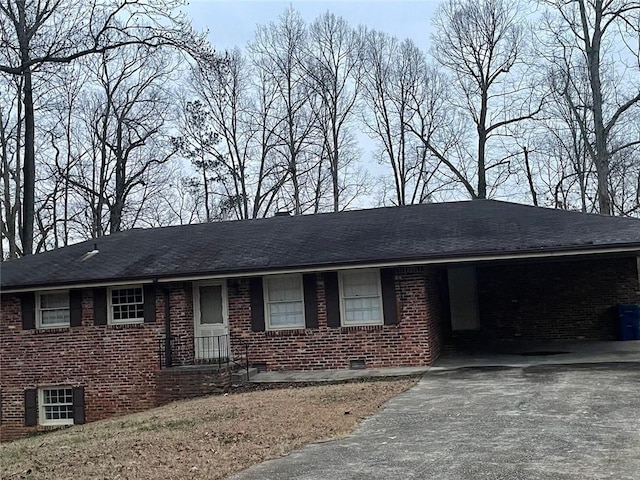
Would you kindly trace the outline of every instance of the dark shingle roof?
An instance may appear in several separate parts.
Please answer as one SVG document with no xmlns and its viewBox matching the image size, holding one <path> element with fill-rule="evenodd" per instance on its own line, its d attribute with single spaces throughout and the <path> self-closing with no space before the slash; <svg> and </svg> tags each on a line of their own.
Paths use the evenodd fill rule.
<svg viewBox="0 0 640 480">
<path fill-rule="evenodd" d="M 48 252 L 5 262 L 1 266 L 1 286 L 7 288 L 142 279 L 273 270 L 323 266 L 435 259 L 453 259 L 471 256 L 490 256 L 534 252 L 545 252 L 590 249 L 604 249 L 617 246 L 640 247 L 640 220 L 547 209 L 489 200 L 370 209 L 345 212 L 190 225 L 149 229 L 134 229 Z M 93 247 L 95 241 L 100 253 L 84 261 L 79 260 Z"/>
</svg>

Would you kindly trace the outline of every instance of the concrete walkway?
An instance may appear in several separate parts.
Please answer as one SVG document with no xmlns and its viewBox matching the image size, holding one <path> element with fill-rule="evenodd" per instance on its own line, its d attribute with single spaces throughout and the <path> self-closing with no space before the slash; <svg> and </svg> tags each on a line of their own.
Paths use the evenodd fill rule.
<svg viewBox="0 0 640 480">
<path fill-rule="evenodd" d="M 250 383 L 294 383 L 317 382 L 338 382 L 356 379 L 388 377 L 414 376 L 426 373 L 431 367 L 425 366 L 423 367 L 398 367 L 374 369 L 346 370 L 348 369 L 336 370 L 280 371 L 273 371 L 261 372 L 250 377 Z"/>
<path fill-rule="evenodd" d="M 504 350 L 500 353 L 491 352 L 465 353 L 446 353 L 441 356 L 430 369 L 430 371 L 443 371 L 461 368 L 498 366 L 507 367 L 525 367 L 539 365 L 559 365 L 640 362 L 640 341 L 618 341 L 596 342 L 587 341 L 579 342 L 565 342 L 559 341 L 527 345 Z"/>
<path fill-rule="evenodd" d="M 445 353 L 432 366 L 414 367 L 400 367 L 373 369 L 352 370 L 344 369 L 340 370 L 274 371 L 262 372 L 252 375 L 250 379 L 251 383 L 295 383 L 318 382 L 337 382 L 358 379 L 388 377 L 415 376 L 429 372 L 437 372 L 453 370 L 461 368 L 484 367 L 527 367 L 539 365 L 558 365 L 608 363 L 625 363 L 629 362 L 640 363 L 640 341 L 628 341 L 624 342 L 557 342 L 538 344 L 530 344 L 525 347 L 515 348 L 511 352 L 501 353 Z"/>
</svg>

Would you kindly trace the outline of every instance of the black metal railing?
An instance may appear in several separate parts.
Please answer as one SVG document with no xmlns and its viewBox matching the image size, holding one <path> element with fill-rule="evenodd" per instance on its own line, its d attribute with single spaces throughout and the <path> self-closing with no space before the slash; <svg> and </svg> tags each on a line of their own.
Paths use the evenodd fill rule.
<svg viewBox="0 0 640 480">
<path fill-rule="evenodd" d="M 220 366 L 224 364 L 228 364 L 231 357 L 229 338 L 229 335 L 222 335 L 220 336 L 209 336 L 195 337 L 194 342 L 194 362 L 198 364 L 217 364 Z"/>
<path fill-rule="evenodd" d="M 159 340 L 158 348 L 159 364 L 161 369 L 175 366 L 196 365 L 216 365 L 220 367 L 234 365 L 246 370 L 248 379 L 249 371 L 249 344 L 245 342 L 237 342 L 232 351 L 230 338 L 229 334 L 219 336 L 209 336 L 195 337 L 194 339 L 172 336 L 168 345 L 165 337 Z"/>
</svg>

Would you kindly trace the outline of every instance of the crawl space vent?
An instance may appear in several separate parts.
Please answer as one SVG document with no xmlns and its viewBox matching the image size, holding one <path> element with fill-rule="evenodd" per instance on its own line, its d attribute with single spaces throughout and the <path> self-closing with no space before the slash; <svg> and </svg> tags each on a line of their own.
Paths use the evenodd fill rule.
<svg viewBox="0 0 640 480">
<path fill-rule="evenodd" d="M 350 360 L 350 369 L 356 370 L 359 369 L 364 369 L 366 368 L 365 361 L 364 359 L 356 359 L 354 360 Z"/>
</svg>

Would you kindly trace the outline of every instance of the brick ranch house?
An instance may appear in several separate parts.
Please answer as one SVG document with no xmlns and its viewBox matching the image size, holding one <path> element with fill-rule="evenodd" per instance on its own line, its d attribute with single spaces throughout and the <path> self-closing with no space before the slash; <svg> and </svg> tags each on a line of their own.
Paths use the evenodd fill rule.
<svg viewBox="0 0 640 480">
<path fill-rule="evenodd" d="M 1 264 L 2 305 L 0 326 L 1 404 L 1 439 L 8 440 L 38 431 L 146 409 L 178 397 L 206 391 L 208 377 L 187 366 L 241 357 L 262 369 L 334 369 L 430 365 L 446 344 L 496 346 L 506 343 L 577 339 L 588 341 L 617 338 L 615 305 L 640 302 L 638 259 L 640 252 L 640 220 L 561 211 L 488 200 L 480 200 L 311 215 L 132 230 Z"/>
</svg>

